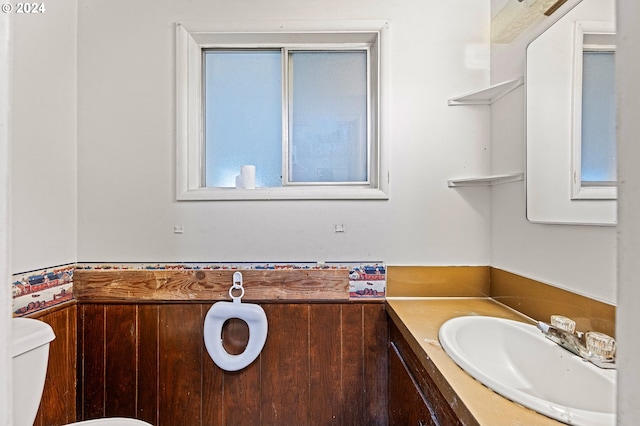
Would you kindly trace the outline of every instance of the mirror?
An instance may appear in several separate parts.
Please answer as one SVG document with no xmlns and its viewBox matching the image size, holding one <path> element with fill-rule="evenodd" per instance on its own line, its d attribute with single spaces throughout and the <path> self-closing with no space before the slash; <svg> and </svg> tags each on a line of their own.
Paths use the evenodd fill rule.
<svg viewBox="0 0 640 426">
<path fill-rule="evenodd" d="M 613 69 L 615 45 L 615 0 L 583 0 L 528 45 L 526 56 L 526 165 L 527 217 L 531 222 L 606 225 L 614 225 L 616 221 L 615 148 L 615 93 Z"/>
</svg>

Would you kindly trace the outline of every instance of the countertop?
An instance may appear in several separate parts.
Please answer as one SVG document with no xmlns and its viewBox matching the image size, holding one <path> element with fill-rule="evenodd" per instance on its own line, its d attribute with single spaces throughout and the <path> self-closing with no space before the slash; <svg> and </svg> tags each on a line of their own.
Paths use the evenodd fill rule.
<svg viewBox="0 0 640 426">
<path fill-rule="evenodd" d="M 503 425 L 560 425 L 561 423 L 512 402 L 489 389 L 463 371 L 444 351 L 438 342 L 438 331 L 441 325 L 449 319 L 460 316 L 475 315 L 483 315 L 499 317 L 532 323 L 527 317 L 489 298 L 387 298 L 387 311 L 391 319 L 399 329 L 459 418 L 466 424 L 476 424 L 492 426 Z"/>
</svg>

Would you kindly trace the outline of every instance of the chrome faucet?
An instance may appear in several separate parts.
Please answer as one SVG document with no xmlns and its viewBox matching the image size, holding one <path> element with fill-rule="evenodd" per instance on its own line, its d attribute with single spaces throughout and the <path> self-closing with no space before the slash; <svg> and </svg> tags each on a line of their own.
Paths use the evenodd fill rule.
<svg viewBox="0 0 640 426">
<path fill-rule="evenodd" d="M 552 315 L 550 324 L 540 321 L 538 322 L 537 327 L 547 338 L 565 349 L 603 369 L 617 369 L 615 355 L 615 339 L 602 333 L 590 331 L 585 333 L 579 331 L 575 332 L 575 322 L 568 318 L 557 315 Z"/>
</svg>

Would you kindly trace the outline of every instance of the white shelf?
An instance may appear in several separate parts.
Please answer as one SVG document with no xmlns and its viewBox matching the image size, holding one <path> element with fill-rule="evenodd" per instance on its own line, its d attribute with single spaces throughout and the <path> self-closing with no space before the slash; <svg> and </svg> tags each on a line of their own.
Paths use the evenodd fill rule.
<svg viewBox="0 0 640 426">
<path fill-rule="evenodd" d="M 489 105 L 501 98 L 524 83 L 524 78 L 520 76 L 520 78 L 500 83 L 478 91 L 473 92 L 447 100 L 449 106 L 469 105 Z"/>
<path fill-rule="evenodd" d="M 448 180 L 448 187 L 460 187 L 483 186 L 488 186 L 511 182 L 520 181 L 524 179 L 524 173 L 516 173 L 512 174 L 494 175 L 490 176 L 478 177 Z"/>
</svg>

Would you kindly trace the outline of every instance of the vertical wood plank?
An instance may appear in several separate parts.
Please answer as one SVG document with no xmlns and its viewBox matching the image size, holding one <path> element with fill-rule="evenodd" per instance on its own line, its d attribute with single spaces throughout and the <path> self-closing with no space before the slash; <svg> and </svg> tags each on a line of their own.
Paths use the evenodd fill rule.
<svg viewBox="0 0 640 426">
<path fill-rule="evenodd" d="M 254 362 L 244 369 L 236 372 L 225 372 L 217 367 L 223 375 L 223 393 L 222 397 L 223 417 L 223 424 L 234 425 L 255 425 L 260 423 L 260 377 L 261 361 L 259 356 Z M 243 352 L 250 336 L 247 324 L 243 321 L 232 318 L 225 323 L 222 334 L 223 345 L 226 351 L 231 354 L 239 354 Z M 205 350 L 205 358 L 210 358 Z"/>
<path fill-rule="evenodd" d="M 202 424 L 201 418 L 202 398 L 202 359 L 204 347 L 203 340 L 202 305 L 184 304 L 168 304 L 159 306 L 159 408 L 158 425 L 187 425 L 194 426 Z"/>
<path fill-rule="evenodd" d="M 137 411 L 136 418 L 143 420 L 154 425 L 158 423 L 158 333 L 159 323 L 158 313 L 159 307 L 156 305 L 138 305 L 138 310 L 137 341 L 138 345 L 137 388 Z"/>
<path fill-rule="evenodd" d="M 343 316 L 342 325 L 342 355 L 341 359 L 343 396 L 342 409 L 343 425 L 369 424 L 365 415 L 365 404 L 366 396 L 364 383 L 363 326 L 363 304 L 347 304 L 342 307 Z"/>
<path fill-rule="evenodd" d="M 65 401 L 67 409 L 67 423 L 76 422 L 77 418 L 77 369 L 78 345 L 77 341 L 78 329 L 78 308 L 75 304 L 74 306 L 67 308 L 68 318 L 67 324 L 68 348 L 66 360 L 66 368 L 68 372 L 68 379 L 70 380 L 67 385 L 68 393 L 68 397 Z"/>
<path fill-rule="evenodd" d="M 202 425 L 223 425 L 223 411 L 225 408 L 223 401 L 223 371 L 215 365 L 205 348 L 203 346 L 202 357 L 202 402 Z M 204 305 L 202 309 L 202 314 L 201 323 L 203 328 L 205 317 L 211 305 Z M 205 344 L 203 339 L 202 345 Z"/>
<path fill-rule="evenodd" d="M 104 362 L 105 354 L 104 316 L 105 312 L 103 305 L 90 305 L 81 305 L 83 316 L 82 357 L 82 375 L 83 383 L 82 387 L 84 392 L 83 403 L 83 416 L 82 420 L 98 418 L 104 417 L 104 407 L 105 366 Z"/>
<path fill-rule="evenodd" d="M 269 321 L 269 334 L 261 356 L 262 366 L 262 384 L 261 425 L 306 425 L 309 421 L 309 304 L 275 304 L 263 306 Z"/>
<path fill-rule="evenodd" d="M 75 391 L 76 373 L 76 306 L 74 305 L 38 318 L 51 326 L 56 336 L 50 345 L 47 375 L 39 409 L 34 424 L 46 426 L 67 424 L 74 421 L 76 417 L 76 395 Z"/>
<path fill-rule="evenodd" d="M 105 417 L 125 417 L 134 418 L 136 414 L 136 311 L 135 305 L 107 305 L 105 309 L 105 379 Z"/>
<path fill-rule="evenodd" d="M 83 366 L 84 363 L 83 358 L 83 337 L 84 331 L 83 306 L 79 304 L 76 307 L 76 358 L 75 362 L 76 368 L 75 367 L 76 375 L 76 414 L 75 418 L 78 422 L 83 419 L 84 407 L 84 389 Z"/>
<path fill-rule="evenodd" d="M 344 402 L 341 370 L 342 346 L 342 307 L 337 304 L 327 305 L 311 304 L 310 309 L 310 403 L 309 412 L 311 424 L 341 424 L 342 420 L 341 407 Z"/>
<path fill-rule="evenodd" d="M 365 416 L 368 425 L 388 425 L 388 419 L 387 407 L 388 403 L 388 343 L 389 339 L 388 322 L 383 304 L 363 304 L 364 322 L 363 332 L 364 362 L 364 387 L 366 391 L 366 399 Z"/>
<path fill-rule="evenodd" d="M 66 331 L 67 319 L 67 314 L 60 311 L 54 313 L 45 315 L 38 319 L 50 325 L 55 335 L 55 339 L 49 344 L 49 357 L 44 388 L 37 415 L 33 425 L 60 425 L 64 424 L 66 420 L 64 414 L 64 405 L 56 402 L 58 400 L 64 403 L 65 401 L 66 380 L 64 376 L 64 368 L 66 364 L 64 359 L 67 351 L 67 335 Z"/>
<path fill-rule="evenodd" d="M 249 426 L 261 424 L 260 419 L 261 414 L 260 409 L 261 390 L 260 387 L 260 356 L 256 361 L 244 369 L 236 372 L 225 372 L 223 376 L 224 384 L 223 399 L 223 420 L 222 424 L 229 425 L 244 425 Z"/>
</svg>

